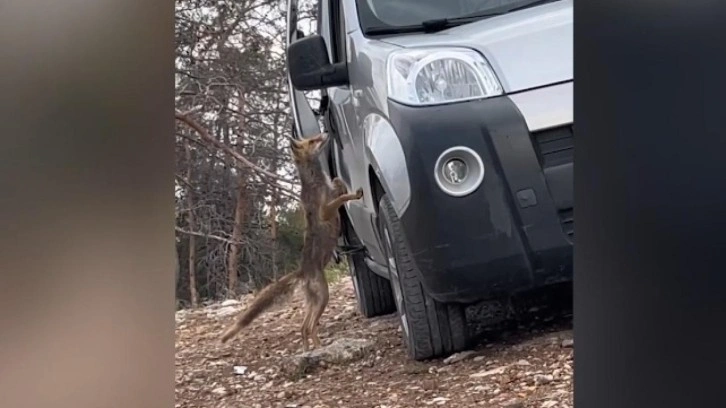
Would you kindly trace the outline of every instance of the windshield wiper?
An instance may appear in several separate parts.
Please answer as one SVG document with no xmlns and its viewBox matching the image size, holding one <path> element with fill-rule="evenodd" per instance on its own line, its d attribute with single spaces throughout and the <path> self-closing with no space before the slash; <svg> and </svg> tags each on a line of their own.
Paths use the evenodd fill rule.
<svg viewBox="0 0 726 408">
<path fill-rule="evenodd" d="M 399 26 L 377 27 L 369 27 L 365 29 L 364 34 L 378 35 L 397 34 L 402 34 L 419 32 L 424 31 L 423 27 L 420 25 L 411 25 L 407 26 Z"/>
<path fill-rule="evenodd" d="M 507 11 L 487 11 L 485 12 L 479 12 L 464 16 L 451 18 L 445 18 L 425 20 L 419 25 L 380 27 L 371 27 L 365 30 L 366 34 L 399 34 L 418 32 L 433 33 L 448 28 L 454 27 L 478 20 L 483 18 L 503 14 Z"/>
<path fill-rule="evenodd" d="M 504 14 L 507 11 L 489 11 L 485 12 L 474 13 L 465 16 L 450 18 L 446 18 L 426 20 L 421 23 L 424 32 L 431 33 L 458 26 L 479 20 L 488 17 Z"/>
<path fill-rule="evenodd" d="M 519 10 L 554 1 L 557 0 L 527 0 L 518 4 L 499 7 L 475 12 L 457 17 L 427 20 L 422 22 L 422 26 L 425 32 L 434 32 L 472 22 L 483 18 L 506 14 L 510 12 Z"/>
<path fill-rule="evenodd" d="M 419 25 L 380 27 L 371 27 L 365 30 L 366 34 L 400 34 L 416 32 L 420 32 L 431 33 L 473 22 L 484 18 L 496 16 L 546 3 L 559 0 L 529 0 L 513 5 L 509 5 L 486 10 L 479 11 L 456 17 L 425 20 Z"/>
</svg>

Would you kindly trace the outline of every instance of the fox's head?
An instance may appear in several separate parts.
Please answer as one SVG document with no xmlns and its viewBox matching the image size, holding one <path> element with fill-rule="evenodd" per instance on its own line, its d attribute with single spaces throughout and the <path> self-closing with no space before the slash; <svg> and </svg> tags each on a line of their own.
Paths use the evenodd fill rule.
<svg viewBox="0 0 726 408">
<path fill-rule="evenodd" d="M 293 159 L 297 165 L 311 162 L 317 159 L 318 155 L 322 152 L 323 148 L 328 140 L 328 136 L 326 133 L 322 133 L 315 136 L 298 140 L 291 137 L 289 137 Z"/>
</svg>

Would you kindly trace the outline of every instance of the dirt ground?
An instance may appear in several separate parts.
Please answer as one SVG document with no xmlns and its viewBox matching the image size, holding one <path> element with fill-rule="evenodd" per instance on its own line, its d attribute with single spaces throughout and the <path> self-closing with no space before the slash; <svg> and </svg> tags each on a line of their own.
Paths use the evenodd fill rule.
<svg viewBox="0 0 726 408">
<path fill-rule="evenodd" d="M 280 407 L 314 408 L 323 407 L 377 408 L 418 407 L 509 407 L 572 408 L 573 349 L 570 313 L 558 311 L 520 323 L 514 328 L 499 329 L 489 338 L 482 337 L 465 359 L 454 363 L 440 359 L 421 363 L 407 360 L 397 321 L 393 315 L 368 320 L 357 313 L 354 293 L 349 277 L 331 286 L 331 303 L 321 320 L 320 335 L 325 345 L 342 338 L 369 339 L 375 348 L 358 360 L 341 364 L 326 364 L 305 375 L 292 377 L 284 369 L 289 357 L 301 352 L 299 329 L 302 320 L 301 299 L 298 294 L 287 304 L 263 316 L 227 344 L 220 345 L 217 338 L 250 299 L 246 296 L 241 302 L 229 301 L 191 311 L 183 310 L 176 313 L 176 408 L 245 407 L 255 408 Z"/>
</svg>

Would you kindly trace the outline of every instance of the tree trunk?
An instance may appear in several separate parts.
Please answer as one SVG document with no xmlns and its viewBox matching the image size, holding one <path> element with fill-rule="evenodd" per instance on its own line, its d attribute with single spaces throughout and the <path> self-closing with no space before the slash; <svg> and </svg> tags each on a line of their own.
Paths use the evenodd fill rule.
<svg viewBox="0 0 726 408">
<path fill-rule="evenodd" d="M 230 244 L 227 267 L 228 273 L 228 297 L 235 297 L 238 283 L 238 262 L 240 250 L 240 243 L 242 239 L 242 232 L 244 220 L 247 211 L 246 182 L 246 172 L 240 172 L 238 183 L 238 190 L 232 235 L 232 239 L 233 243 Z"/>
<path fill-rule="evenodd" d="M 272 185 L 271 194 L 270 225 L 270 234 L 272 245 L 272 258 L 273 280 L 277 280 L 278 276 L 277 253 L 278 224 L 277 223 L 277 207 L 279 203 L 278 192 L 276 188 Z M 271 171 L 276 174 L 278 169 L 278 157 L 274 156 L 272 162 L 272 167 Z M 279 140 L 278 135 L 276 132 L 273 137 L 274 147 L 278 149 Z"/>
<path fill-rule="evenodd" d="M 277 239 L 278 235 L 277 212 L 278 199 L 276 190 L 273 186 L 272 195 L 272 199 L 270 213 L 270 233 L 272 245 L 272 258 L 273 280 L 277 280 L 278 276 L 277 253 Z"/>
<path fill-rule="evenodd" d="M 199 301 L 199 297 L 196 285 L 196 241 L 195 236 L 190 234 L 189 237 L 189 252 L 188 256 L 189 278 L 189 283 L 191 304 L 194 308 L 198 307 Z M 187 191 L 188 227 L 190 231 L 195 231 L 195 221 L 193 207 L 194 203 L 193 192 L 192 188 L 188 186 Z M 190 143 L 187 141 L 185 145 L 187 164 L 188 162 L 187 180 L 191 181 L 193 164 Z"/>
<path fill-rule="evenodd" d="M 230 246 L 227 265 L 228 277 L 228 296 L 232 297 L 236 296 L 238 283 L 238 263 L 240 252 L 240 242 L 242 241 L 243 227 L 247 210 L 247 198 L 246 194 L 247 186 L 247 173 L 246 169 L 239 168 L 238 173 L 238 181 L 237 185 L 238 189 L 236 200 L 233 229 L 231 238 L 233 242 Z M 243 139 L 245 128 L 244 117 L 240 117 L 239 128 L 236 143 L 237 152 L 242 153 L 244 144 Z M 244 92 L 239 92 L 243 102 L 240 105 L 240 112 L 244 113 L 245 106 L 244 99 Z"/>
</svg>

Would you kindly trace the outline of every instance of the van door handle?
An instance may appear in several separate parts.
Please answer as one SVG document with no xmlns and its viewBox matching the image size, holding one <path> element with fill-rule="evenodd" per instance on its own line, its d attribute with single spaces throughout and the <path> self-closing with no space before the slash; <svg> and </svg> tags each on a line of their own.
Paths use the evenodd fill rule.
<svg viewBox="0 0 726 408">
<path fill-rule="evenodd" d="M 363 91 L 359 89 L 353 91 L 353 95 L 352 100 L 354 108 L 355 107 L 359 107 L 360 105 L 360 99 L 363 95 Z"/>
</svg>

